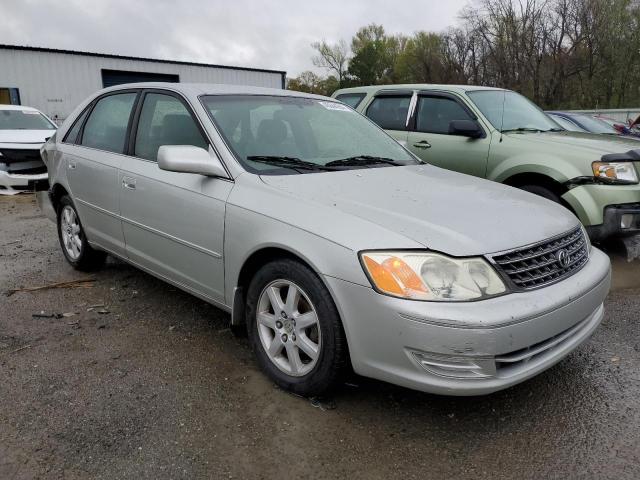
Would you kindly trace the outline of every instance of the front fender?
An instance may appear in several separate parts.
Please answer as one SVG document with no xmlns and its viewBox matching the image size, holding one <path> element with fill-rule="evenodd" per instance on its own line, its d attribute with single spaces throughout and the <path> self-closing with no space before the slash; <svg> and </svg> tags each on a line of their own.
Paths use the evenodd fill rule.
<svg viewBox="0 0 640 480">
<path fill-rule="evenodd" d="M 225 300 L 228 305 L 233 305 L 234 290 L 238 286 L 241 269 L 248 259 L 257 251 L 269 248 L 277 248 L 288 252 L 300 258 L 312 268 L 320 277 L 327 276 L 338 278 L 365 286 L 370 286 L 358 259 L 357 252 L 349 248 L 302 229 L 256 212 L 228 203 L 225 224 Z"/>
<path fill-rule="evenodd" d="M 557 156 L 545 155 L 543 156 L 538 153 L 524 153 L 506 158 L 490 168 L 487 174 L 487 179 L 502 183 L 517 174 L 537 174 L 546 176 L 560 183 L 564 183 L 570 179 L 584 175 L 580 168 Z"/>
</svg>

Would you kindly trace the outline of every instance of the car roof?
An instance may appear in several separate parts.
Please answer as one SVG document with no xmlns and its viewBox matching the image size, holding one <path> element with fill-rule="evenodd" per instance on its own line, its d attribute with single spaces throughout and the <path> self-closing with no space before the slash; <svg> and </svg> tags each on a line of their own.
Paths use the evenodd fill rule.
<svg viewBox="0 0 640 480">
<path fill-rule="evenodd" d="M 461 93 L 480 90 L 494 90 L 501 91 L 505 89 L 493 87 L 468 85 L 431 84 L 430 84 L 425 83 L 423 84 L 404 84 L 382 85 L 374 85 L 359 87 L 346 88 L 338 90 L 335 94 L 356 93 L 372 93 L 381 90 L 413 90 L 432 89 L 450 91 Z"/>
<path fill-rule="evenodd" d="M 328 97 L 302 92 L 290 90 L 242 85 L 195 83 L 146 82 L 137 83 L 123 84 L 102 90 L 101 93 L 125 89 L 138 88 L 154 88 L 170 90 L 193 96 L 222 94 L 227 95 L 235 94 L 242 95 L 260 95 L 289 96 L 319 99 L 324 100 L 334 100 Z"/>
<path fill-rule="evenodd" d="M 0 104 L 0 110 L 15 110 L 30 111 L 34 111 L 38 112 L 40 111 L 35 108 L 21 105 L 12 105 Z"/>
</svg>

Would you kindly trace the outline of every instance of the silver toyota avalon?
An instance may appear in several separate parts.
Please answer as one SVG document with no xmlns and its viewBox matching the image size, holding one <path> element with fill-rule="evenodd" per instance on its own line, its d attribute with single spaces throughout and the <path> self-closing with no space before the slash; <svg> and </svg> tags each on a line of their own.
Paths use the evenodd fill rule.
<svg viewBox="0 0 640 480">
<path fill-rule="evenodd" d="M 98 92 L 77 109 L 41 151 L 49 173 L 49 194 L 64 256 L 75 269 L 88 270 L 100 267 L 108 253 L 230 312 L 233 328 L 246 330 L 260 367 L 278 386 L 302 395 L 316 395 L 338 384 L 349 363 L 356 373 L 423 391 L 451 395 L 482 395 L 519 383 L 554 365 L 588 338 L 603 319 L 603 300 L 610 286 L 609 258 L 592 246 L 575 216 L 556 204 L 523 191 L 424 164 L 365 117 L 333 99 L 289 91 L 233 86 L 153 83 L 118 86 Z"/>
</svg>

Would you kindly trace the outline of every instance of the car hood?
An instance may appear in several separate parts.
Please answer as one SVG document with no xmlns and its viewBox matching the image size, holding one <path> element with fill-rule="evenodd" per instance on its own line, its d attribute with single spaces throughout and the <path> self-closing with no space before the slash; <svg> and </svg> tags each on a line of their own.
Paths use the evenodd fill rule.
<svg viewBox="0 0 640 480">
<path fill-rule="evenodd" d="M 427 165 L 362 169 L 325 173 L 261 177 L 265 183 L 288 194 L 299 203 L 310 203 L 333 210 L 336 216 L 346 214 L 376 225 L 370 229 L 373 236 L 377 228 L 383 228 L 412 240 L 428 248 L 457 256 L 476 255 L 498 252 L 538 242 L 565 232 L 578 225 L 578 219 L 562 207 L 550 201 L 520 190 L 489 181 Z M 339 236 L 342 241 L 349 232 L 331 232 L 331 224 L 318 219 L 317 228 L 323 228 L 322 235 L 329 238 Z M 362 228 L 364 222 L 353 222 L 353 228 Z M 384 248 L 403 248 L 399 245 L 385 245 Z M 307 209 L 305 214 L 308 218 L 314 212 Z M 318 216 L 326 217 L 327 211 L 319 212 Z M 358 232 L 352 236 L 361 238 L 363 232 Z M 372 248 L 357 244 L 354 248 Z M 295 223 L 297 219 L 291 217 L 290 222 Z"/>
<path fill-rule="evenodd" d="M 0 130 L 0 144 L 41 144 L 45 142 L 47 138 L 51 137 L 55 132 L 55 130 Z"/>
<path fill-rule="evenodd" d="M 570 148 L 575 151 L 584 151 L 589 154 L 594 160 L 601 155 L 612 153 L 622 153 L 634 149 L 640 149 L 640 142 L 629 137 L 613 136 L 587 133 L 562 131 L 564 132 L 553 132 L 533 133 L 529 132 L 519 133 L 507 133 L 510 139 L 538 144 L 540 146 L 547 146 L 550 150 L 557 151 L 558 148 Z"/>
</svg>

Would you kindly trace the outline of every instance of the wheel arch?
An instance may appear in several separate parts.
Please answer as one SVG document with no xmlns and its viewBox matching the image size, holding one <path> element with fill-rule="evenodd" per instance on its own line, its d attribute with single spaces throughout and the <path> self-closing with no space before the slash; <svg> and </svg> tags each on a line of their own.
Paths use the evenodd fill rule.
<svg viewBox="0 0 640 480">
<path fill-rule="evenodd" d="M 565 184 L 546 174 L 535 172 L 521 172 L 512 175 L 504 180 L 502 183 L 517 188 L 527 185 L 536 185 L 546 187 L 560 197 L 569 190 L 568 189 Z"/>
<path fill-rule="evenodd" d="M 63 196 L 70 195 L 68 191 L 63 185 L 59 183 L 55 183 L 49 190 L 49 197 L 53 208 L 57 215 L 60 202 Z"/>
<path fill-rule="evenodd" d="M 244 261 L 238 273 L 233 293 L 232 302 L 232 317 L 231 321 L 232 325 L 237 326 L 242 325 L 245 320 L 244 315 L 244 309 L 246 298 L 246 291 L 252 278 L 258 271 L 262 267 L 268 263 L 275 260 L 287 259 L 297 261 L 312 270 L 327 288 L 327 286 L 319 270 L 314 266 L 312 262 L 301 254 L 281 245 L 264 245 L 251 252 Z"/>
</svg>

